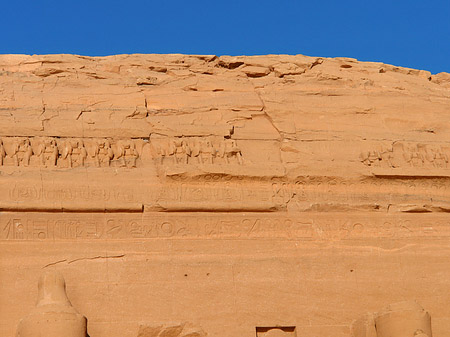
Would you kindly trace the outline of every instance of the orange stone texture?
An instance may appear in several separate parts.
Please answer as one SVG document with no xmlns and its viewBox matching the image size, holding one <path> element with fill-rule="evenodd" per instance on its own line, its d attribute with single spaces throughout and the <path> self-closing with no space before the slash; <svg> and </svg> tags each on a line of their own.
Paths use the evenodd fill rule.
<svg viewBox="0 0 450 337">
<path fill-rule="evenodd" d="M 0 55 L 0 337 L 205 337 L 448 337 L 450 323 L 450 75 L 352 59 L 280 55 L 249 56 L 175 55 L 121 55 L 102 57 L 67 55 Z"/>
</svg>

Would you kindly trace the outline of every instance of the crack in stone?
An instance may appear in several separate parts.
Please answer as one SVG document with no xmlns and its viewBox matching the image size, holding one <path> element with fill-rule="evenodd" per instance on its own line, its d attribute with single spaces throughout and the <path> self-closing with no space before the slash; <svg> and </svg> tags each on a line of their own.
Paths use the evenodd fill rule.
<svg viewBox="0 0 450 337">
<path fill-rule="evenodd" d="M 79 258 L 72 260 L 68 261 L 67 259 L 59 260 L 48 264 L 43 267 L 43 269 L 48 267 L 51 266 L 62 263 L 67 262 L 67 264 L 69 264 L 80 261 L 87 260 L 107 259 L 112 259 L 121 258 L 125 257 L 125 254 L 119 254 L 121 255 L 103 256 L 85 257 Z"/>
</svg>

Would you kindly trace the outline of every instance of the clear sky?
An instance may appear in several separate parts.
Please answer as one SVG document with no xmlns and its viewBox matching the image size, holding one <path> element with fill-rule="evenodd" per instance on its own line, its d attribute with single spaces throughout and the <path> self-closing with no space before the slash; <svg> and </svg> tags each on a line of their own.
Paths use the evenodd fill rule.
<svg viewBox="0 0 450 337">
<path fill-rule="evenodd" d="M 154 0 L 70 0 L 0 0 L 0 53 L 46 54 L 67 53 L 95 56 L 129 53 L 176 53 L 225 55 L 290 54 L 331 57 L 344 56 L 370 61 L 378 61 L 395 65 L 428 70 L 435 74 L 442 71 L 450 72 L 450 0 L 339 0 L 260 0 L 222 1 L 188 0 L 182 1 Z"/>
</svg>

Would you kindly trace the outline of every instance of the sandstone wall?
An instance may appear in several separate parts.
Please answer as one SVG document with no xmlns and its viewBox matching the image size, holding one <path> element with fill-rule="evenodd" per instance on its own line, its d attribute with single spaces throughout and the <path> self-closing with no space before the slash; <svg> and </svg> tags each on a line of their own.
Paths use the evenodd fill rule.
<svg viewBox="0 0 450 337">
<path fill-rule="evenodd" d="M 450 74 L 429 72 L 349 59 L 275 55 L 246 57 L 167 55 L 121 55 L 95 58 L 71 55 L 1 55 L 0 68 L 0 336 L 13 337 L 19 321 L 35 305 L 37 280 L 43 271 L 55 268 L 64 274 L 71 303 L 87 318 L 90 337 L 123 337 L 144 336 L 145 327 L 179 325 L 185 322 L 213 336 L 270 336 L 270 327 L 282 327 L 283 336 L 352 336 L 352 323 L 368 312 L 374 312 L 392 302 L 415 299 L 432 315 L 433 337 L 445 337 L 450 327 L 450 217 Z"/>
</svg>

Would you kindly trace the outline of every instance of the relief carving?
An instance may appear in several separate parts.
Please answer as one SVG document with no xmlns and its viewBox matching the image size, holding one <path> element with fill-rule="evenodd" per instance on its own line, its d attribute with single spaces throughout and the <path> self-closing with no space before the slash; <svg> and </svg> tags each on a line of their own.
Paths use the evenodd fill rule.
<svg viewBox="0 0 450 337">
<path fill-rule="evenodd" d="M 1 139 L 2 146 L 0 152 L 2 158 L 0 161 L 3 166 L 5 162 L 9 160 L 16 166 L 22 165 L 23 166 L 29 166 L 30 162 L 30 159 L 32 155 L 32 151 L 30 141 L 28 138 L 18 137 L 9 137 Z"/>
<path fill-rule="evenodd" d="M 360 153 L 360 161 L 366 166 L 392 168 L 406 168 L 410 167 L 417 168 L 449 168 L 450 149 L 449 145 L 424 144 L 420 143 L 395 142 L 389 147 L 381 147 L 377 149 L 367 151 Z"/>
<path fill-rule="evenodd" d="M 211 164 L 234 165 L 243 165 L 243 159 L 241 151 L 236 140 L 226 138 L 212 137 L 166 137 L 162 138 L 152 138 L 151 141 L 153 156 L 160 165 L 194 165 Z"/>
<path fill-rule="evenodd" d="M 89 166 L 96 167 L 120 167 L 135 168 L 138 164 L 138 160 L 141 156 L 143 140 L 125 139 L 116 140 L 105 138 L 88 138 L 84 139 L 78 138 L 36 137 L 2 137 L 0 140 L 0 166 L 33 167 L 66 168 L 85 167 Z"/>
</svg>

